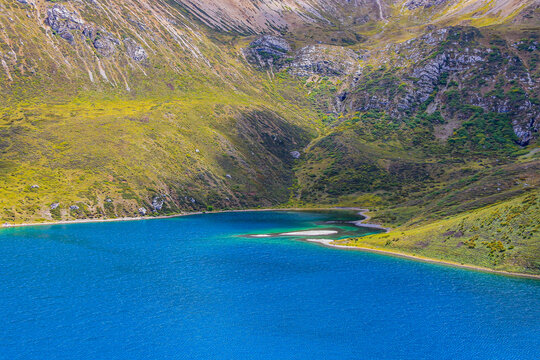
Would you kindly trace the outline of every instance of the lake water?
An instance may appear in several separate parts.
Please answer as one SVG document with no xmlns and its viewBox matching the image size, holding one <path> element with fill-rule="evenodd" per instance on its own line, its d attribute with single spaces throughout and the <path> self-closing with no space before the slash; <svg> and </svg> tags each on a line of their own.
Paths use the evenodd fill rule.
<svg viewBox="0 0 540 360">
<path fill-rule="evenodd" d="M 46 226 L 2 229 L 0 235 L 0 359 L 401 359 L 540 359 L 540 282 L 481 273 L 360 252 L 333 249 L 284 237 L 252 238 L 238 235 L 273 233 L 303 229 L 332 228 L 340 231 L 335 237 L 374 231 L 326 222 L 351 218 L 344 213 L 288 212 L 244 212 L 202 215 L 155 220 Z"/>
</svg>

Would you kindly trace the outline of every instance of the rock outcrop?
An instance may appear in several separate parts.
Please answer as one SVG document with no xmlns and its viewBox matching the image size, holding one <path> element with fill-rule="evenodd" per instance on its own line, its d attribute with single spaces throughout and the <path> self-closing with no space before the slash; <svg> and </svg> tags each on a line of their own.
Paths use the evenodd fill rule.
<svg viewBox="0 0 540 360">
<path fill-rule="evenodd" d="M 538 87 L 533 76 L 511 47 L 504 45 L 487 47 L 481 43 L 482 35 L 477 29 L 468 27 L 451 27 L 436 30 L 388 49 L 379 56 L 377 61 L 388 64 L 371 71 L 364 71 L 351 82 L 351 91 L 338 94 L 336 99 L 343 107 L 359 111 L 383 111 L 395 118 L 400 119 L 418 111 L 426 111 L 430 113 L 444 108 L 446 116 L 453 117 L 461 121 L 471 116 L 467 106 L 481 107 L 485 112 L 510 115 L 514 132 L 520 145 L 527 145 L 536 135 L 539 128 L 540 107 L 531 96 Z M 538 51 L 534 45 L 527 44 L 520 45 L 527 53 Z M 390 59 L 392 52 L 397 55 L 395 59 Z"/>
<path fill-rule="evenodd" d="M 96 50 L 99 54 L 103 56 L 108 57 L 112 56 L 116 51 L 116 47 L 120 45 L 120 41 L 111 34 L 107 32 L 98 31 L 93 41 L 93 45 Z"/>
<path fill-rule="evenodd" d="M 55 4 L 52 8 L 48 9 L 47 14 L 47 18 L 45 19 L 45 23 L 50 26 L 51 29 L 59 35 L 59 36 L 72 44 L 74 43 L 74 36 L 72 32 L 74 30 L 81 30 L 83 26 L 83 21 L 74 13 L 67 10 L 64 6 L 59 4 Z"/>
<path fill-rule="evenodd" d="M 160 211 L 163 207 L 165 201 L 163 197 L 161 196 L 154 196 L 152 199 L 152 208 L 156 211 Z"/>
<path fill-rule="evenodd" d="M 267 35 L 259 38 L 252 42 L 248 48 L 244 50 L 245 56 L 249 63 L 257 67 L 264 69 L 279 69 L 283 67 L 286 59 L 291 50 L 289 43 L 285 39 L 275 36 Z"/>
<path fill-rule="evenodd" d="M 301 76 L 310 76 L 314 74 L 325 76 L 341 76 L 354 73 L 357 68 L 360 57 L 357 53 L 352 50 L 340 46 L 322 45 L 310 45 L 299 50 L 294 59 L 288 66 L 290 74 Z"/>
<path fill-rule="evenodd" d="M 87 39 L 100 56 L 105 57 L 110 57 L 114 55 L 121 44 L 120 40 L 118 39 L 110 32 L 101 27 L 97 27 L 91 23 L 86 23 L 73 12 L 68 11 L 63 5 L 57 4 L 48 9 L 45 23 L 59 36 L 73 45 L 76 41 L 78 36 L 81 39 Z M 123 41 L 126 54 L 135 61 L 142 62 L 148 59 L 148 55 L 145 49 L 132 38 L 126 37 Z"/>
<path fill-rule="evenodd" d="M 148 55 L 144 48 L 137 43 L 137 42 L 130 38 L 125 38 L 123 41 L 124 44 L 126 49 L 126 53 L 127 53 L 129 57 L 138 62 L 142 62 L 148 58 Z"/>
<path fill-rule="evenodd" d="M 408 0 L 405 5 L 409 10 L 413 10 L 419 8 L 419 7 L 428 8 L 434 6 L 443 4 L 447 2 L 449 0 Z"/>
</svg>

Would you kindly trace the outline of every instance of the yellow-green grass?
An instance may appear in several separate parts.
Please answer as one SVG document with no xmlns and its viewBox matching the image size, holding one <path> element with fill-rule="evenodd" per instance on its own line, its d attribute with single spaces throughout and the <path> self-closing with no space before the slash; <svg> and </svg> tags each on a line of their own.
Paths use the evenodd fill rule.
<svg viewBox="0 0 540 360">
<path fill-rule="evenodd" d="M 415 226 L 405 226 L 386 233 L 351 239 L 340 242 L 340 245 L 367 247 L 400 252 L 410 255 L 417 255 L 434 259 L 452 261 L 460 264 L 480 266 L 496 270 L 534 274 L 540 274 L 540 198 L 538 190 L 533 190 L 525 194 L 510 200 L 429 223 L 422 223 Z"/>
<path fill-rule="evenodd" d="M 48 210 L 53 202 L 61 202 L 61 218 L 91 217 L 114 216 L 136 215 L 138 207 L 150 203 L 152 195 L 161 194 L 194 198 L 212 205 L 208 198 L 213 189 L 217 189 L 234 204 L 242 203 L 241 199 L 234 199 L 239 193 L 252 193 L 262 190 L 249 184 L 256 183 L 259 175 L 255 166 L 255 160 L 270 154 L 250 153 L 261 144 L 242 142 L 238 123 L 245 114 L 272 108 L 276 118 L 282 117 L 287 126 L 316 130 L 317 117 L 285 100 L 283 91 L 258 97 L 249 94 L 222 89 L 206 88 L 202 91 L 159 97 L 79 96 L 70 101 L 53 103 L 31 102 L 0 110 L 0 129 L 5 136 L 2 141 L 2 160 L 0 164 L 0 211 L 3 222 L 14 223 L 60 219 Z M 86 208 L 86 212 L 76 213 L 68 211 L 71 204 Z M 223 165 L 224 157 L 238 165 Z M 234 181 L 226 178 L 226 173 L 233 174 Z M 113 206 L 112 211 L 105 211 L 105 205 Z M 114 205 L 106 203 L 105 199 L 113 199 Z M 280 176 L 279 169 L 269 176 Z"/>
</svg>

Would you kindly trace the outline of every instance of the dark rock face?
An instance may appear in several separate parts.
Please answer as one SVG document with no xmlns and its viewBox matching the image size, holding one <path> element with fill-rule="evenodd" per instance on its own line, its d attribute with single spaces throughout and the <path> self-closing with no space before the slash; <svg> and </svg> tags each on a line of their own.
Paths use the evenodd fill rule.
<svg viewBox="0 0 540 360">
<path fill-rule="evenodd" d="M 417 84 L 419 89 L 416 95 L 419 102 L 425 102 L 429 97 L 431 93 L 435 90 L 435 86 L 438 84 L 443 73 L 448 72 L 461 72 L 467 70 L 477 64 L 486 60 L 480 55 L 483 53 L 480 49 L 470 54 L 463 54 L 452 52 L 445 52 L 437 56 L 433 59 L 429 61 L 423 66 L 414 69 L 412 73 L 413 77 L 418 78 Z"/>
<path fill-rule="evenodd" d="M 470 117 L 465 109 L 467 105 L 482 108 L 486 113 L 509 114 L 518 144 L 527 145 L 536 135 L 540 127 L 540 106 L 531 97 L 538 85 L 532 75 L 511 47 L 504 43 L 496 47 L 482 45 L 482 35 L 478 29 L 467 27 L 452 27 L 435 30 L 420 37 L 395 46 L 393 50 L 399 58 L 389 66 L 361 74 L 351 83 L 350 94 L 343 99 L 342 93 L 336 96 L 338 101 L 348 103 L 341 108 L 349 108 L 361 112 L 373 110 L 386 112 L 394 118 L 399 119 L 417 111 L 426 111 L 430 114 L 442 108 L 446 108 L 446 115 L 457 118 L 459 122 Z M 520 46 L 528 52 L 538 51 L 533 43 Z M 493 86 L 500 89 L 494 93 Z M 371 82 L 370 87 L 363 85 Z"/>
<path fill-rule="evenodd" d="M 513 122 L 513 128 L 514 132 L 518 138 L 518 143 L 523 146 L 528 145 L 533 138 L 538 132 L 540 128 L 540 112 L 537 105 L 535 110 L 529 100 L 526 105 L 529 111 L 530 116 L 528 120 L 524 122 L 519 119 L 515 119 Z"/>
<path fill-rule="evenodd" d="M 72 44 L 74 43 L 74 37 L 71 30 L 78 30 L 82 29 L 83 21 L 80 19 L 73 13 L 67 10 L 64 6 L 59 4 L 55 4 L 52 8 L 48 9 L 47 14 L 47 18 L 45 19 L 45 23 L 50 26 L 52 30 L 56 32 L 59 36 Z"/>
<path fill-rule="evenodd" d="M 266 35 L 257 39 L 250 44 L 249 48 L 245 49 L 244 52 L 246 59 L 253 65 L 265 69 L 279 69 L 284 65 L 284 60 L 292 49 L 286 40 L 282 38 L 270 35 Z"/>
<path fill-rule="evenodd" d="M 124 46 L 125 44 L 126 51 L 129 57 L 138 62 L 142 62 L 148 58 L 148 56 L 144 48 L 143 48 L 136 42 L 132 39 L 130 38 L 126 38 L 123 40 Z"/>
</svg>

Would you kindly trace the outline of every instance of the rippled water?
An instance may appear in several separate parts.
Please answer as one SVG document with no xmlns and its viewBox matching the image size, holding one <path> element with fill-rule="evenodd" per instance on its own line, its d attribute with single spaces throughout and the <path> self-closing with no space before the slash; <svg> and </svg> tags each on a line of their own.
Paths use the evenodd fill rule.
<svg viewBox="0 0 540 360">
<path fill-rule="evenodd" d="M 250 238 L 236 235 L 272 233 L 317 227 L 354 231 L 339 224 L 320 224 L 326 220 L 336 220 L 336 214 L 296 212 L 248 212 L 206 215 L 147 221 L 81 224 L 4 229 L 0 231 L 0 359 L 540 359 L 540 281 L 509 278 L 353 251 L 331 249 L 289 238 Z"/>
</svg>

